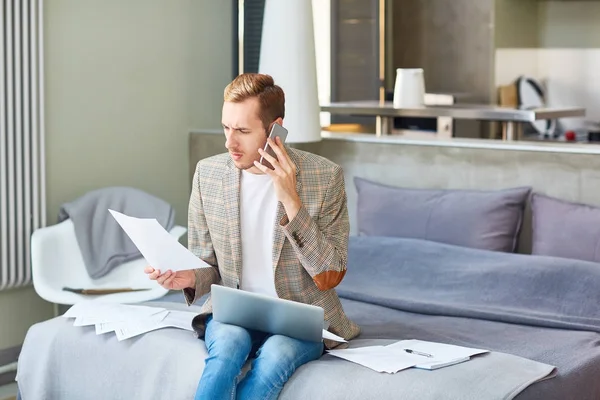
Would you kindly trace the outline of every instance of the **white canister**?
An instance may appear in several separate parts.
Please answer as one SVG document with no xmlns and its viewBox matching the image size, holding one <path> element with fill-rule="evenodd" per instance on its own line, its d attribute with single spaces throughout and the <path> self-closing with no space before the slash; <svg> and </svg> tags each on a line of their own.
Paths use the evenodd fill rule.
<svg viewBox="0 0 600 400">
<path fill-rule="evenodd" d="M 422 68 L 407 69 L 399 68 L 396 71 L 396 77 L 394 91 L 393 104 L 394 108 L 416 108 L 424 106 L 425 91 L 424 72 Z"/>
</svg>

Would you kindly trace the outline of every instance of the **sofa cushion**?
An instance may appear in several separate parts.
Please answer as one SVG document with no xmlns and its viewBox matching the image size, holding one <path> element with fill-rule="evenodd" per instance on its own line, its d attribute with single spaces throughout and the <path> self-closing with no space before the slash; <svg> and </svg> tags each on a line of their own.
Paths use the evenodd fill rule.
<svg viewBox="0 0 600 400">
<path fill-rule="evenodd" d="M 552 256 L 596 262 L 600 262 L 600 207 L 558 199 L 537 193 L 532 196 L 532 253 L 538 255 Z"/>
<path fill-rule="evenodd" d="M 479 190 L 427 189 L 400 188 L 381 184 L 355 177 L 354 181 L 358 193 L 357 208 L 358 235 L 398 237 L 422 239 L 473 248 L 507 252 L 515 252 L 526 202 L 531 191 L 531 187 L 522 187 L 490 191 Z"/>
</svg>

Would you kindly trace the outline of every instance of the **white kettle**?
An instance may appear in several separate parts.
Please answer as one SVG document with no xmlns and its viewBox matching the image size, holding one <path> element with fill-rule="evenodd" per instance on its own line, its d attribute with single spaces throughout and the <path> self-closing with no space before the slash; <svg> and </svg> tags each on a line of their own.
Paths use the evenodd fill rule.
<svg viewBox="0 0 600 400">
<path fill-rule="evenodd" d="M 424 72 L 422 68 L 416 68 L 410 69 L 398 68 L 396 71 L 396 77 L 394 91 L 393 104 L 394 108 L 418 108 L 424 106 L 425 93 Z"/>
</svg>

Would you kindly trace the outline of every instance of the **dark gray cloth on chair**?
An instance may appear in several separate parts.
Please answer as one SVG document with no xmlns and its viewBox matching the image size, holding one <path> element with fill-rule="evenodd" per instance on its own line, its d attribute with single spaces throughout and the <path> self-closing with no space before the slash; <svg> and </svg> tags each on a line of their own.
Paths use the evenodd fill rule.
<svg viewBox="0 0 600 400">
<path fill-rule="evenodd" d="M 89 276 L 94 279 L 102 277 L 121 264 L 141 257 L 141 253 L 108 211 L 110 209 L 120 212 L 129 216 L 140 218 L 154 218 L 167 230 L 173 229 L 175 221 L 175 213 L 173 207 L 163 200 L 138 189 L 127 187 L 108 187 L 89 192 L 71 202 L 63 204 L 60 209 L 58 218 L 60 222 L 70 218 L 73 223 L 78 244 Z"/>
</svg>

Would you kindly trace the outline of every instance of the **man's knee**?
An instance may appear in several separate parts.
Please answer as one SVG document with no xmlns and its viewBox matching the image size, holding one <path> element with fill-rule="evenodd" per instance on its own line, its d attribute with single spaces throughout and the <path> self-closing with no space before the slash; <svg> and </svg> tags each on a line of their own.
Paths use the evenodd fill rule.
<svg viewBox="0 0 600 400">
<path fill-rule="evenodd" d="M 225 360 L 240 362 L 246 360 L 251 349 L 252 343 L 250 333 L 245 329 L 237 326 L 211 321 L 211 331 L 207 343 L 207 347 L 210 357 Z"/>
<path fill-rule="evenodd" d="M 273 367 L 280 366 L 284 369 L 291 369 L 292 371 L 303 364 L 319 358 L 322 353 L 322 344 L 303 341 L 280 335 L 273 335 L 267 339 L 259 351 L 259 357 L 265 361 L 265 366 L 270 365 Z"/>
</svg>

